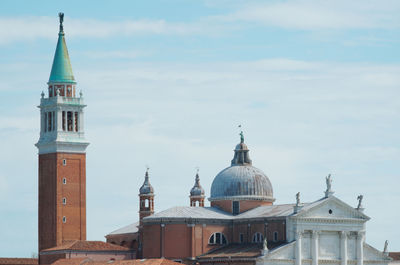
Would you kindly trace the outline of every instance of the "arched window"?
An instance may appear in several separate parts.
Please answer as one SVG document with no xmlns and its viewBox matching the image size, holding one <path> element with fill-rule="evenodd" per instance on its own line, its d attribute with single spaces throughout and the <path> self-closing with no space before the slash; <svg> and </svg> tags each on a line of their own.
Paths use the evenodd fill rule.
<svg viewBox="0 0 400 265">
<path fill-rule="evenodd" d="M 145 199 L 145 207 L 148 208 L 149 206 L 149 200 L 147 199 Z"/>
<path fill-rule="evenodd" d="M 276 231 L 274 231 L 273 236 L 273 241 L 276 242 L 278 241 L 278 232 Z"/>
<path fill-rule="evenodd" d="M 258 232 L 257 232 L 253 235 L 253 239 L 252 242 L 255 243 L 259 243 L 263 242 L 264 238 L 262 234 Z"/>
<path fill-rule="evenodd" d="M 209 244 L 226 244 L 228 243 L 226 238 L 224 234 L 219 232 L 215 232 L 217 233 L 213 233 L 210 237 L 209 240 Z"/>
</svg>

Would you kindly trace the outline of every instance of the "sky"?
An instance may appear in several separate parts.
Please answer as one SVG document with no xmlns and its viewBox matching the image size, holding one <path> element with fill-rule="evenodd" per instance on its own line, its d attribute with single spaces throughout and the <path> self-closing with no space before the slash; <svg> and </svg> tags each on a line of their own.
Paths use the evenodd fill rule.
<svg viewBox="0 0 400 265">
<path fill-rule="evenodd" d="M 58 12 L 64 12 L 64 31 L 75 78 L 87 104 L 85 111 L 85 135 L 90 144 L 87 151 L 87 240 L 105 240 L 105 234 L 138 220 L 138 190 L 143 183 L 146 166 L 150 167 L 150 181 L 155 190 L 155 210 L 159 211 L 178 205 L 189 206 L 189 190 L 193 185 L 197 167 L 207 198 L 214 177 L 231 162 L 235 145 L 239 142 L 239 123 L 243 130 L 253 164 L 267 174 L 273 186 L 276 203 L 295 203 L 295 193 L 300 192 L 302 201 L 309 202 L 320 199 L 325 189 L 325 176 L 332 174 L 334 195 L 352 206 L 357 207 L 357 196 L 362 194 L 366 214 L 372 218 L 367 223 L 366 242 L 382 251 L 385 240 L 389 240 L 389 251 L 400 251 L 400 232 L 398 228 L 400 195 L 400 121 L 400 2 L 395 0 L 362 0 L 226 1 L 179 1 L 5 1 L 0 2 L 0 162 L 0 257 L 29 257 L 37 253 L 37 150 L 34 145 L 39 139 L 39 105 L 41 91 L 46 91 L 58 35 Z"/>
</svg>

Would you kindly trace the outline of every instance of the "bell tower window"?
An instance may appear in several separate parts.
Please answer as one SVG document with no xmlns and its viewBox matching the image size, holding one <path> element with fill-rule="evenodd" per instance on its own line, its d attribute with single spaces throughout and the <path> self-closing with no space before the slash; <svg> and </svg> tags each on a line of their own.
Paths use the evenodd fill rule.
<svg viewBox="0 0 400 265">
<path fill-rule="evenodd" d="M 66 112 L 64 111 L 62 111 L 62 130 L 65 131 L 66 129 Z"/>
<path fill-rule="evenodd" d="M 73 130 L 73 126 L 72 113 L 73 112 L 69 111 L 67 113 L 67 125 L 68 131 L 72 131 Z"/>
<path fill-rule="evenodd" d="M 44 114 L 44 131 L 47 132 L 47 125 L 48 117 L 46 111 Z"/>
<path fill-rule="evenodd" d="M 51 131 L 52 129 L 52 112 L 48 112 L 48 131 Z"/>
</svg>

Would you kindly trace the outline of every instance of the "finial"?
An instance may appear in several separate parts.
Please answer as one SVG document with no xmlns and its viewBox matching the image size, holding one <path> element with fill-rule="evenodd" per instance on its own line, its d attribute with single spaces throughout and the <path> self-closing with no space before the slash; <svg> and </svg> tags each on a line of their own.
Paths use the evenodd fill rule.
<svg viewBox="0 0 400 265">
<path fill-rule="evenodd" d="M 44 98 L 44 94 L 45 95 L 43 91 L 42 90 L 41 97 L 42 98 Z"/>
<path fill-rule="evenodd" d="M 357 198 L 358 202 L 357 210 L 363 209 L 362 203 L 363 197 L 364 196 L 360 194 Z"/>
<path fill-rule="evenodd" d="M 58 17 L 59 15 L 60 27 L 60 33 L 63 32 L 63 27 L 64 13 L 60 12 L 59 11 Z"/>
<path fill-rule="evenodd" d="M 296 193 L 296 206 L 299 206 L 300 202 L 300 192 Z"/>
<path fill-rule="evenodd" d="M 79 94 L 81 98 L 83 97 L 83 93 L 81 89 Z"/>
</svg>

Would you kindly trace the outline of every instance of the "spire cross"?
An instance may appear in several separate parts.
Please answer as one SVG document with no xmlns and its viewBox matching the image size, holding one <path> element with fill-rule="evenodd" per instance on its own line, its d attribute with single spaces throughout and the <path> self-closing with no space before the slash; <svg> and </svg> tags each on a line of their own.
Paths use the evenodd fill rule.
<svg viewBox="0 0 400 265">
<path fill-rule="evenodd" d="M 59 15 L 60 27 L 60 32 L 63 32 L 63 27 L 64 13 L 61 12 L 57 15 Z"/>
</svg>

